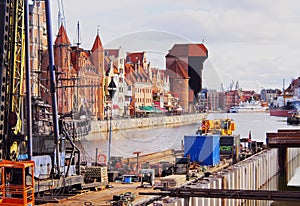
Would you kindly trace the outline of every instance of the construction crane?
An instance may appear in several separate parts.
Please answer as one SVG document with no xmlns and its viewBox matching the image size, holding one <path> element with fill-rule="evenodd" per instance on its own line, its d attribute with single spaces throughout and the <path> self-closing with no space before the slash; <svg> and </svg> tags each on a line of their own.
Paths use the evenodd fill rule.
<svg viewBox="0 0 300 206">
<path fill-rule="evenodd" d="M 45 0 L 48 54 L 48 70 L 50 86 L 49 90 L 51 94 L 51 102 L 48 103 L 40 97 L 31 97 L 30 65 L 29 44 L 29 5 L 28 0 L 6 0 L 0 2 L 0 80 L 0 94 L 1 98 L 0 105 L 0 173 L 1 177 L 0 190 L 1 197 L 0 201 L 0 205 L 34 205 L 34 195 L 37 191 L 41 197 L 51 190 L 66 189 L 96 187 L 104 184 L 99 182 L 95 182 L 96 179 L 102 178 L 94 175 L 106 168 L 97 167 L 85 168 L 85 174 L 81 174 L 81 160 L 80 151 L 69 134 L 66 122 L 58 118 L 56 86 L 56 78 L 54 62 L 51 19 L 50 4 L 50 0 Z M 40 183 L 35 185 L 35 180 Z"/>
<path fill-rule="evenodd" d="M 25 43 L 27 39 L 25 27 L 27 27 L 29 6 L 27 0 L 9 0 L 0 2 L 0 19 L 1 23 L 0 34 L 0 73 L 1 77 L 0 88 L 1 86 L 0 94 L 1 98 L 0 107 L 0 159 L 1 183 L 0 192 L 2 196 L 0 204 L 5 205 L 34 205 L 34 180 L 33 176 L 34 172 L 34 162 L 28 159 L 28 153 L 27 148 L 30 143 L 30 129 L 26 130 L 29 135 L 25 135 L 25 125 L 23 124 L 22 117 L 29 115 L 21 112 L 25 106 L 24 89 L 23 81 L 24 83 L 25 65 L 28 66 L 29 60 L 25 60 L 27 47 Z M 32 125 L 27 121 L 28 129 Z"/>
</svg>

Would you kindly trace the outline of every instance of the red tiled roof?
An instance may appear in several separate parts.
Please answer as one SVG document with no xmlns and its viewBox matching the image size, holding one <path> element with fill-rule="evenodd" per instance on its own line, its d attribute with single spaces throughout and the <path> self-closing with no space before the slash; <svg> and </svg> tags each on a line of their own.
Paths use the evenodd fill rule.
<svg viewBox="0 0 300 206">
<path fill-rule="evenodd" d="M 102 43 L 100 38 L 99 35 L 97 35 L 92 48 L 91 51 L 92 52 L 93 52 L 98 49 L 102 48 Z"/>
<path fill-rule="evenodd" d="M 119 49 L 105 49 L 105 56 L 109 56 L 118 57 L 119 55 Z"/>
<path fill-rule="evenodd" d="M 208 55 L 208 51 L 204 44 L 176 44 L 171 48 L 173 49 L 170 49 L 168 54 L 166 55 L 169 56 L 179 57 L 196 56 L 200 56 L 207 57 Z"/>
<path fill-rule="evenodd" d="M 144 52 L 139 52 L 135 53 L 128 53 L 126 58 L 126 62 L 136 63 L 141 62 L 139 63 L 143 63 L 144 59 Z"/>
<path fill-rule="evenodd" d="M 66 31 L 63 25 L 61 25 L 61 26 L 58 33 L 57 37 L 55 41 L 55 45 L 64 44 L 70 44 L 70 42 L 67 35 Z"/>
<path fill-rule="evenodd" d="M 134 69 L 131 64 L 127 63 L 125 65 L 125 74 L 127 75 L 134 71 Z"/>
<path fill-rule="evenodd" d="M 188 79 L 189 78 L 188 73 L 185 71 L 184 66 L 185 68 L 184 64 L 187 64 L 184 61 L 176 59 L 171 65 L 167 68 L 166 73 L 168 75 L 172 78 L 172 77 L 175 78 L 181 77 L 185 79 Z"/>
</svg>

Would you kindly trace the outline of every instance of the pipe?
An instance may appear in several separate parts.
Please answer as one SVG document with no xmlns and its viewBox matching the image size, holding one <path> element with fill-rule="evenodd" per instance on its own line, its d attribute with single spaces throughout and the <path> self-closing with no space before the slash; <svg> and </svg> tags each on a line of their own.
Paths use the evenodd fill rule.
<svg viewBox="0 0 300 206">
<path fill-rule="evenodd" d="M 54 64 L 53 45 L 52 32 L 51 15 L 50 0 L 45 0 L 46 17 L 47 37 L 49 63 L 50 79 L 50 89 L 52 101 L 53 124 L 54 128 L 54 142 L 56 149 L 56 155 L 57 171 L 60 176 L 60 171 L 59 150 L 59 124 L 58 119 L 57 100 L 56 87 L 55 68 Z"/>
</svg>

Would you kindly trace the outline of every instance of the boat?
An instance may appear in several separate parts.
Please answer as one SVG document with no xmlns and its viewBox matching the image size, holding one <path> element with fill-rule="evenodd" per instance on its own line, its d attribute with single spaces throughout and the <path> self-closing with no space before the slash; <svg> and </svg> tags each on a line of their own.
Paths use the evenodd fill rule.
<svg viewBox="0 0 300 206">
<path fill-rule="evenodd" d="M 231 106 L 229 110 L 229 113 L 238 113 L 239 111 L 239 107 L 237 106 Z"/>
<path fill-rule="evenodd" d="M 300 110 L 300 101 L 288 101 L 286 105 L 280 106 L 279 106 L 272 104 L 269 107 L 269 111 L 271 116 L 287 117 L 291 117 L 292 116 Z"/>
<path fill-rule="evenodd" d="M 260 101 L 251 101 L 249 102 L 240 102 L 239 105 L 235 106 L 233 106 L 229 109 L 229 113 L 233 113 L 248 112 L 265 112 L 268 108 L 261 105 Z"/>
<path fill-rule="evenodd" d="M 288 117 L 287 118 L 287 124 L 290 125 L 299 125 L 300 123 L 300 112 L 299 112 L 292 114 L 292 116 Z"/>
</svg>

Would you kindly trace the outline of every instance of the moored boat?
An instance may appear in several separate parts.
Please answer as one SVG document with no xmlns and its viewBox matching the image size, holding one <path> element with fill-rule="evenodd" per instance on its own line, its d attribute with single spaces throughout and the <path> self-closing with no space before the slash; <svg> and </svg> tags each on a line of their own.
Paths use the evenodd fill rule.
<svg viewBox="0 0 300 206">
<path fill-rule="evenodd" d="M 283 106 L 276 106 L 272 105 L 269 107 L 269 111 L 271 116 L 289 117 L 290 117 L 298 111 L 300 107 L 300 101 L 290 101 L 292 102 L 287 102 L 287 104 Z"/>
</svg>

